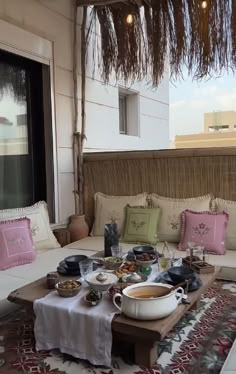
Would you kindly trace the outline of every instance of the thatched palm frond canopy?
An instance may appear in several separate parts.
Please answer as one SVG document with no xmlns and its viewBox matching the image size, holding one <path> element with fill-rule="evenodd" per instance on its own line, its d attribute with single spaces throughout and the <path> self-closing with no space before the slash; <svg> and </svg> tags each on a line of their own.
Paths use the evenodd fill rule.
<svg viewBox="0 0 236 374">
<path fill-rule="evenodd" d="M 236 63 L 236 0 L 119 0 L 77 0 L 77 6 L 93 6 L 93 16 L 91 22 L 92 26 L 99 20 L 101 39 L 100 54 L 104 80 L 108 81 L 112 71 L 116 73 L 117 78 L 127 80 L 143 79 L 145 77 L 151 77 L 154 86 L 158 85 L 163 76 L 164 72 L 169 67 L 171 76 L 175 77 L 180 76 L 184 65 L 196 79 L 215 74 L 219 75 L 223 69 L 235 69 Z M 93 28 L 89 27 L 89 32 Z"/>
</svg>

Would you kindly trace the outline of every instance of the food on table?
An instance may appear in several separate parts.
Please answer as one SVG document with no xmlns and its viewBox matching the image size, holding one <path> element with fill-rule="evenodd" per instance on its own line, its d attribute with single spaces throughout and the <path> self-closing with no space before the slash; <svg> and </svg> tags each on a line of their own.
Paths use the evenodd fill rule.
<svg viewBox="0 0 236 374">
<path fill-rule="evenodd" d="M 92 287 L 89 292 L 84 296 L 84 300 L 91 306 L 96 306 L 102 299 L 102 292 L 95 290 Z"/>
<path fill-rule="evenodd" d="M 141 281 L 142 278 L 141 275 L 140 275 L 135 272 L 134 273 L 126 274 L 122 277 L 122 280 L 130 282 L 137 282 Z"/>
<path fill-rule="evenodd" d="M 73 280 L 65 280 L 67 281 L 59 282 L 58 284 L 58 288 L 63 289 L 75 289 L 80 288 L 81 284 L 80 282 Z"/>
<path fill-rule="evenodd" d="M 136 259 L 139 261 L 151 261 L 156 259 L 156 258 L 155 254 L 147 253 L 142 253 L 144 254 L 136 255 Z"/>
<path fill-rule="evenodd" d="M 131 284 L 128 283 L 118 283 L 114 285 L 109 288 L 108 291 L 109 296 L 113 297 L 116 293 L 118 293 L 122 294 L 123 290 Z"/>
<path fill-rule="evenodd" d="M 131 273 L 136 272 L 138 268 L 137 264 L 136 264 L 133 262 L 129 261 L 125 261 L 122 266 L 118 269 L 116 271 L 116 275 L 120 278 L 125 274 L 127 273 Z"/>
<path fill-rule="evenodd" d="M 104 263 L 106 268 L 111 270 L 115 270 L 120 267 L 123 262 L 123 259 L 118 257 L 108 257 L 104 259 Z"/>
<path fill-rule="evenodd" d="M 89 301 L 97 301 L 101 299 L 101 294 L 100 292 L 93 289 L 92 288 L 86 296 L 86 299 Z"/>
</svg>

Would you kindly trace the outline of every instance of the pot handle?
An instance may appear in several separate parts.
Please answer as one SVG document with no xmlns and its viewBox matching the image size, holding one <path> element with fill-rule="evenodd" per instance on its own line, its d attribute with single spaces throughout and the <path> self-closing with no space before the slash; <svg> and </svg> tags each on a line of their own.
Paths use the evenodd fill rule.
<svg viewBox="0 0 236 374">
<path fill-rule="evenodd" d="M 178 287 L 175 291 L 175 295 L 177 300 L 178 305 L 180 303 L 184 295 L 184 289 L 182 287 Z"/>
<path fill-rule="evenodd" d="M 121 313 L 121 307 L 119 306 L 118 305 L 115 300 L 119 297 L 121 299 L 122 299 L 122 295 L 119 293 L 115 293 L 113 297 L 113 303 Z"/>
</svg>

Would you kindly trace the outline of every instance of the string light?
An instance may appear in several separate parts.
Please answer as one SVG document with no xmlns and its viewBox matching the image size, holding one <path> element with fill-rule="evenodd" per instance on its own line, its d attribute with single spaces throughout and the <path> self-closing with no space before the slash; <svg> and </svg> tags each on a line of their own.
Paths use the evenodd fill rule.
<svg viewBox="0 0 236 374">
<path fill-rule="evenodd" d="M 132 14 L 128 14 L 126 18 L 126 23 L 131 25 L 133 22 L 133 15 Z"/>
<path fill-rule="evenodd" d="M 201 7 L 204 9 L 206 9 L 208 5 L 207 2 L 208 1 L 202 1 L 201 3 Z"/>
</svg>

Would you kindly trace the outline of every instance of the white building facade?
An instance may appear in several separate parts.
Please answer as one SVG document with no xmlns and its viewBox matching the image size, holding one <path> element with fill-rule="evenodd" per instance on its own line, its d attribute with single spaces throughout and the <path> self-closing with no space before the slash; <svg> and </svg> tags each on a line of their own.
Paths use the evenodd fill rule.
<svg viewBox="0 0 236 374">
<path fill-rule="evenodd" d="M 50 91 L 52 106 L 52 121 L 54 188 L 55 222 L 64 222 L 74 211 L 74 199 L 73 192 L 74 186 L 72 141 L 73 143 L 73 77 L 72 73 L 73 65 L 73 1 L 67 0 L 0 0 L 0 49 L 49 65 L 51 80 Z M 88 66 L 86 76 L 86 136 L 85 151 L 160 149 L 169 148 L 169 86 L 168 73 L 164 78 L 157 90 L 153 90 L 146 82 L 139 82 L 128 88 L 115 82 L 104 85 L 98 72 L 93 75 L 92 68 Z M 78 33 L 80 28 L 81 17 L 78 16 Z M 78 91 L 79 108 L 80 110 L 81 96 Z M 80 50 L 78 46 L 78 55 Z"/>
</svg>

